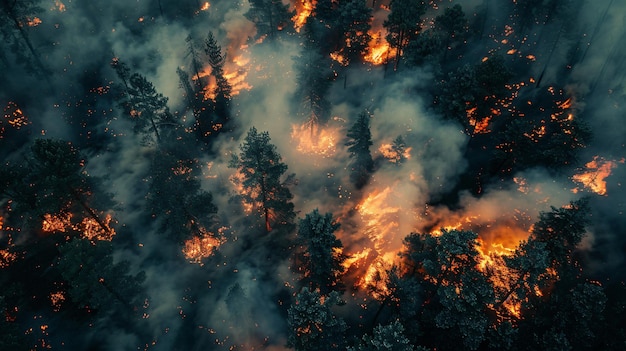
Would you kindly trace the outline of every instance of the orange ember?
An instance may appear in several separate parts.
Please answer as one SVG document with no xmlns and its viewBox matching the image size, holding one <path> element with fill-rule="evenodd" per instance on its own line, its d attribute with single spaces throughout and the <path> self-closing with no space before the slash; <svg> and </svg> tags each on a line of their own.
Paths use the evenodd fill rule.
<svg viewBox="0 0 626 351">
<path fill-rule="evenodd" d="M 606 195 L 607 191 L 606 187 L 607 185 L 605 179 L 611 175 L 612 169 L 617 166 L 617 162 L 608 160 L 598 156 L 594 156 L 593 160 L 589 162 L 585 165 L 585 169 L 582 173 L 576 174 L 571 178 L 575 181 L 582 184 L 584 188 L 588 189 L 599 195 Z M 582 189 L 575 188 L 571 191 L 575 193 Z M 624 163 L 623 158 L 619 163 Z"/>
<path fill-rule="evenodd" d="M 200 7 L 200 11 L 205 11 L 209 9 L 210 8 L 210 4 L 207 0 L 207 2 L 204 2 L 202 6 Z"/>
<path fill-rule="evenodd" d="M 114 229 L 109 226 L 112 220 L 112 216 L 108 213 L 103 220 L 99 224 L 94 218 L 88 217 L 84 218 L 80 224 L 79 229 L 82 233 L 84 238 L 88 239 L 91 241 L 99 240 L 106 241 L 111 241 L 113 237 L 116 233 Z M 104 225 L 104 228 L 101 226 Z"/>
<path fill-rule="evenodd" d="M 185 241 L 182 252 L 189 262 L 203 265 L 202 260 L 211 256 L 218 247 L 226 241 L 222 238 L 218 238 L 213 233 L 205 232 L 199 236 L 195 236 Z"/>
<path fill-rule="evenodd" d="M 47 233 L 52 232 L 66 232 L 68 228 L 72 228 L 71 217 L 72 219 L 72 213 L 62 213 L 56 215 L 48 214 L 44 214 L 44 219 L 42 223 L 42 230 Z"/>
<path fill-rule="evenodd" d="M 60 291 L 52 293 L 51 293 L 49 297 L 52 305 L 55 312 L 59 312 L 61 308 L 61 306 L 66 299 L 64 291 Z"/>
<path fill-rule="evenodd" d="M 296 147 L 298 151 L 305 154 L 321 156 L 325 158 L 330 157 L 336 152 L 336 141 L 340 138 L 338 130 L 326 128 L 322 128 L 316 123 L 306 123 L 300 126 L 292 125 L 291 139 L 298 145 Z"/>
<path fill-rule="evenodd" d="M 64 12 L 66 10 L 66 6 L 59 0 L 55 0 L 55 8 L 58 9 L 59 12 Z"/>
</svg>

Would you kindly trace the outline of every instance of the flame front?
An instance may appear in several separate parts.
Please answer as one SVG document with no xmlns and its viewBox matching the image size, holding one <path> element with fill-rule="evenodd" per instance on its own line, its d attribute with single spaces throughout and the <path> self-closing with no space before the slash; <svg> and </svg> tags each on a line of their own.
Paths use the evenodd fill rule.
<svg viewBox="0 0 626 351">
<path fill-rule="evenodd" d="M 306 123 L 299 126 L 294 124 L 292 127 L 291 137 L 295 144 L 298 151 L 305 154 L 321 156 L 326 158 L 334 155 L 336 151 L 336 144 L 339 137 L 339 130 L 327 128 L 322 128 L 316 123 Z"/>
<path fill-rule="evenodd" d="M 617 162 L 608 160 L 598 156 L 594 156 L 593 160 L 589 162 L 585 165 L 585 169 L 582 173 L 576 174 L 571 178 L 576 182 L 581 183 L 583 187 L 599 195 L 607 195 L 607 189 L 606 178 L 610 176 L 613 168 L 617 167 Z M 573 192 L 577 193 L 580 189 L 574 187 Z M 624 164 L 624 158 L 619 162 Z"/>
</svg>

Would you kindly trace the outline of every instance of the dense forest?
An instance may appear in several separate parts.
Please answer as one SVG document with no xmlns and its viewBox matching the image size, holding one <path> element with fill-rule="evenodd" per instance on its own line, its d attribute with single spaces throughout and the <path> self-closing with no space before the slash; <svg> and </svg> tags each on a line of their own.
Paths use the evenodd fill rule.
<svg viewBox="0 0 626 351">
<path fill-rule="evenodd" d="M 299 351 L 548 350 L 622 350 L 626 348 L 626 243 L 625 192 L 626 95 L 625 2 L 610 0 L 347 0 L 134 1 L 0 0 L 0 109 L 0 350 L 295 350 Z"/>
</svg>

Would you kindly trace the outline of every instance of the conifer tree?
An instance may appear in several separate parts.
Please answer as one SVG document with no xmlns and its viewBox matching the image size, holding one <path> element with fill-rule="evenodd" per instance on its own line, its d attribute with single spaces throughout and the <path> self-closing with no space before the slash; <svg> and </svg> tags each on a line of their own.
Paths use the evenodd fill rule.
<svg viewBox="0 0 626 351">
<path fill-rule="evenodd" d="M 348 148 L 352 160 L 350 164 L 350 178 L 357 189 L 362 188 L 368 182 L 370 174 L 373 170 L 374 166 L 373 160 L 371 156 L 370 147 L 373 143 L 371 140 L 370 123 L 370 117 L 367 113 L 363 112 L 358 117 L 347 133 L 348 140 L 345 144 Z"/>
</svg>

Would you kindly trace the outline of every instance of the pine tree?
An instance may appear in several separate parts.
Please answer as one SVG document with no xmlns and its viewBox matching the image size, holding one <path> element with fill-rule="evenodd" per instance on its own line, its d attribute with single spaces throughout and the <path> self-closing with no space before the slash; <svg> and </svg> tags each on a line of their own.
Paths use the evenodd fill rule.
<svg viewBox="0 0 626 351">
<path fill-rule="evenodd" d="M 304 250 L 297 255 L 298 266 L 304 275 L 302 281 L 312 289 L 310 290 L 319 289 L 322 294 L 326 294 L 332 290 L 342 290 L 340 276 L 343 271 L 342 264 L 346 257 L 341 253 L 342 245 L 341 241 L 337 239 L 334 233 L 340 226 L 333 218 L 332 213 L 320 214 L 316 208 L 299 221 L 298 234 L 298 241 Z"/>
<path fill-rule="evenodd" d="M 288 346 L 295 348 L 296 351 L 315 351 L 338 350 L 345 350 L 345 333 L 347 326 L 344 320 L 336 315 L 331 309 L 335 306 L 343 304 L 337 292 L 333 291 L 327 296 L 323 296 L 317 291 L 312 291 L 305 287 L 296 295 L 295 302 L 288 308 L 288 323 L 289 327 Z"/>
<path fill-rule="evenodd" d="M 258 133 L 256 127 L 251 127 L 244 141 L 240 146 L 240 155 L 234 155 L 228 167 L 236 168 L 242 178 L 235 181 L 242 187 L 240 196 L 246 203 L 251 204 L 264 220 L 265 230 L 270 233 L 273 226 L 290 226 L 295 218 L 294 206 L 291 200 L 293 196 L 288 187 L 293 182 L 295 175 L 289 175 L 283 180 L 281 179 L 287 170 L 287 165 L 282 162 L 282 158 L 276 150 L 276 146 L 270 143 L 269 132 Z"/>
<path fill-rule="evenodd" d="M 347 136 L 349 140 L 345 144 L 348 148 L 352 160 L 350 164 L 351 172 L 349 177 L 358 190 L 368 183 L 370 174 L 373 170 L 374 166 L 373 160 L 371 156 L 370 147 L 374 143 L 371 141 L 370 122 L 370 116 L 364 112 L 360 114 L 355 122 L 348 131 Z"/>
</svg>

